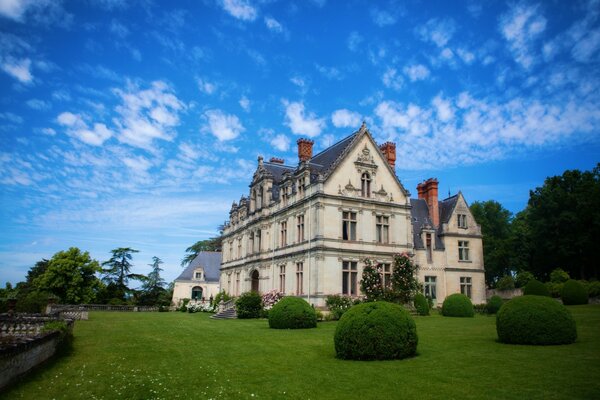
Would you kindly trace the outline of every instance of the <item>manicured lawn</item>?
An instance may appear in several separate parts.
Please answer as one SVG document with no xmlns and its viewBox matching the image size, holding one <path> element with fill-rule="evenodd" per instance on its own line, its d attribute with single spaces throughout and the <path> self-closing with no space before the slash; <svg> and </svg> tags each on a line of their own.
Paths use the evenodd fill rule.
<svg viewBox="0 0 600 400">
<path fill-rule="evenodd" d="M 372 362 L 341 361 L 335 358 L 333 344 L 334 322 L 320 323 L 317 329 L 297 331 L 269 330 L 265 320 L 210 320 L 207 314 L 161 313 L 90 313 L 90 320 L 76 323 L 74 350 L 70 356 L 52 362 L 0 396 L 7 399 L 118 399 L 197 399 L 387 399 L 436 398 L 453 399 L 577 399 L 600 398 L 600 306 L 571 306 L 570 310 L 576 318 L 579 337 L 574 345 L 541 347 L 497 344 L 494 317 L 480 316 L 473 318 L 416 317 L 419 337 L 418 357 L 398 361 Z"/>
</svg>

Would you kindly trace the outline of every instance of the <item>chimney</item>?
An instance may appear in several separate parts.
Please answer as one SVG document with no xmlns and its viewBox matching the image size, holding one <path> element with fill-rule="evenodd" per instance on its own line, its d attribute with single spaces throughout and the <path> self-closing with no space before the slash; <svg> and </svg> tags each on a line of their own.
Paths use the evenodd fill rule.
<svg viewBox="0 0 600 400">
<path fill-rule="evenodd" d="M 438 193 L 438 180 L 435 178 L 430 178 L 424 182 L 417 185 L 418 197 L 425 200 L 427 204 L 429 211 L 430 218 L 434 226 L 437 227 L 439 226 L 439 216 Z"/>
<path fill-rule="evenodd" d="M 312 158 L 312 149 L 314 142 L 314 141 L 308 139 L 300 138 L 302 139 L 298 139 L 297 143 L 298 147 L 298 154 L 300 162 L 307 161 Z"/>
<path fill-rule="evenodd" d="M 393 169 L 395 168 L 396 154 L 396 144 L 392 142 L 386 142 L 380 146 L 380 149 L 384 155 L 388 163 L 392 168 Z"/>
<path fill-rule="evenodd" d="M 284 159 L 279 158 L 275 157 L 271 157 L 269 161 L 270 163 L 279 164 L 283 165 L 284 163 Z"/>
</svg>

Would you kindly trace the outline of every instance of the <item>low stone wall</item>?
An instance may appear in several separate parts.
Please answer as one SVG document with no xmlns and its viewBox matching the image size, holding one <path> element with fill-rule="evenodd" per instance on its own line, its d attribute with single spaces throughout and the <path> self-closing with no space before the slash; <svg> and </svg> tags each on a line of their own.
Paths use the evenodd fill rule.
<svg viewBox="0 0 600 400">
<path fill-rule="evenodd" d="M 159 307 L 155 306 L 143 306 L 121 305 L 109 305 L 87 304 L 76 305 L 54 304 L 48 304 L 45 312 L 49 314 L 58 312 L 61 313 L 66 313 L 70 312 L 75 314 L 77 312 L 102 311 L 132 312 L 155 312 L 159 311 Z M 87 313 L 85 318 L 74 318 L 77 319 L 87 319 Z"/>
<path fill-rule="evenodd" d="M 522 288 L 516 288 L 514 289 L 509 290 L 487 289 L 486 292 L 486 298 L 488 299 L 495 295 L 497 295 L 503 299 L 506 300 L 511 299 L 515 297 L 523 295 L 523 291 Z"/>
<path fill-rule="evenodd" d="M 37 366 L 53 356 L 64 337 L 61 332 L 56 331 L 48 332 L 40 332 L 46 323 L 59 320 L 58 315 L 47 316 L 18 314 L 14 315 L 2 314 L 0 318 L 0 390 L 10 383 L 16 378 Z M 71 334 L 74 322 L 70 320 L 64 320 Z"/>
</svg>

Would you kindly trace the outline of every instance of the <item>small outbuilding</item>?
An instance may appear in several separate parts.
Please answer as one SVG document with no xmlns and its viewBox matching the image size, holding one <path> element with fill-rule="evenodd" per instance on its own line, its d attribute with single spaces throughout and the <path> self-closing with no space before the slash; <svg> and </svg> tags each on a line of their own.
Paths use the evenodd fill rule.
<svg viewBox="0 0 600 400">
<path fill-rule="evenodd" d="M 198 254 L 174 282 L 173 298 L 172 301 L 174 305 L 179 306 L 182 299 L 188 299 L 198 301 L 208 300 L 212 297 L 214 298 L 219 292 L 220 267 L 221 261 L 221 252 L 217 252 L 203 251 Z"/>
</svg>

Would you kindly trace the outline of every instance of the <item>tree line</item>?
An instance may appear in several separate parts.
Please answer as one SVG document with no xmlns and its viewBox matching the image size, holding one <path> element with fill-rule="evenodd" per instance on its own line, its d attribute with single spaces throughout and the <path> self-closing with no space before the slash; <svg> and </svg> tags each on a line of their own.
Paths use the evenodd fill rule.
<svg viewBox="0 0 600 400">
<path fill-rule="evenodd" d="M 542 186 L 530 191 L 528 203 L 524 210 L 514 215 L 495 200 L 473 203 L 470 207 L 473 216 L 481 226 L 483 237 L 485 271 L 487 286 L 494 287 L 504 276 L 515 276 L 520 272 L 529 272 L 542 281 L 549 281 L 552 271 L 562 268 L 571 278 L 583 280 L 598 280 L 600 276 L 600 269 L 597 248 L 600 235 L 600 163 L 590 171 L 567 170 L 560 176 L 547 177 Z"/>
<path fill-rule="evenodd" d="M 140 252 L 128 247 L 113 249 L 109 260 L 101 263 L 91 258 L 87 251 L 83 252 L 78 247 L 72 247 L 65 251 L 59 251 L 49 259 L 41 259 L 28 271 L 25 281 L 17 283 L 14 288 L 9 282 L 0 292 L 1 308 L 7 308 L 7 299 L 15 299 L 17 312 L 42 312 L 49 298 L 54 298 L 57 302 L 65 304 L 107 304 L 158 305 L 169 306 L 172 298 L 172 285 L 167 285 L 161 276 L 163 260 L 155 256 L 149 265 L 150 271 L 147 275 L 131 273 L 133 254 Z M 130 281 L 137 281 L 141 283 L 141 289 L 130 288 Z"/>
</svg>

